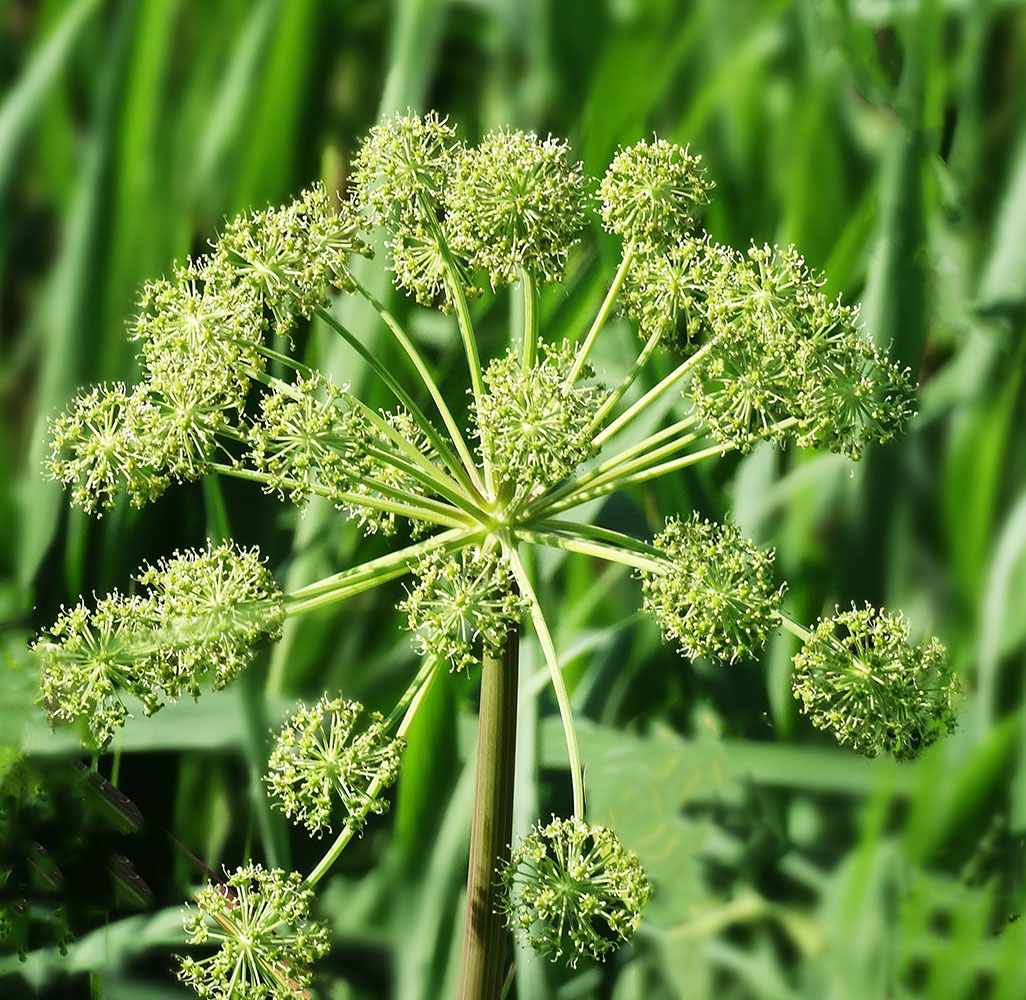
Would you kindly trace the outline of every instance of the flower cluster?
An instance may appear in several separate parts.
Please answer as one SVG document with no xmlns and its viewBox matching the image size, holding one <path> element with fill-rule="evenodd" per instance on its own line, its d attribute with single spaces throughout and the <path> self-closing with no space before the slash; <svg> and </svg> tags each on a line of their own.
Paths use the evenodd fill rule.
<svg viewBox="0 0 1026 1000">
<path fill-rule="evenodd" d="M 715 524 L 696 515 L 687 520 L 670 518 L 653 544 L 666 555 L 664 572 L 642 572 L 645 611 L 655 614 L 665 639 L 677 641 L 682 653 L 690 658 L 704 657 L 731 662 L 757 653 L 774 625 L 784 588 L 773 584 L 771 568 L 773 552 L 764 552 L 742 535 L 735 524 Z"/>
<path fill-rule="evenodd" d="M 348 263 L 353 254 L 370 256 L 370 249 L 360 236 L 364 221 L 350 202 L 339 202 L 320 185 L 313 185 L 287 206 L 238 216 L 228 224 L 218 240 L 206 268 L 216 287 L 230 287 L 239 284 L 252 289 L 272 318 L 274 332 L 286 335 L 295 324 L 297 314 L 309 318 L 317 308 L 328 303 L 330 291 L 351 291 L 355 288 Z"/>
<path fill-rule="evenodd" d="M 744 257 L 735 254 L 728 281 L 719 281 L 717 289 L 722 298 L 712 304 L 714 339 L 708 361 L 697 371 L 691 390 L 698 413 L 720 441 L 745 451 L 755 441 L 767 437 L 781 442 L 792 436 L 801 446 L 825 445 L 858 460 L 866 443 L 887 441 L 900 431 L 914 411 L 909 374 L 866 340 L 859 327 L 857 311 L 826 297 L 795 247 L 751 246 Z"/>
<path fill-rule="evenodd" d="M 185 912 L 184 927 L 190 945 L 216 945 L 218 950 L 207 958 L 180 957 L 179 979 L 209 1000 L 291 1000 L 306 993 L 312 979 L 310 964 L 328 953 L 328 931 L 324 925 L 308 918 L 313 893 L 302 886 L 301 876 L 252 863 L 226 874 L 222 884 L 209 883 L 194 896 L 198 908 Z"/>
<path fill-rule="evenodd" d="M 650 896 L 650 884 L 635 854 L 625 849 L 611 830 L 576 819 L 553 819 L 547 825 L 538 824 L 516 849 L 501 873 L 508 922 L 538 951 L 556 960 L 562 958 L 573 968 L 583 956 L 601 960 L 631 938 L 640 922 L 641 910 Z"/>
<path fill-rule="evenodd" d="M 278 333 L 290 330 L 297 315 L 307 316 L 328 302 L 329 289 L 351 289 L 348 261 L 351 254 L 369 252 L 357 234 L 362 221 L 349 204 L 338 207 L 321 186 L 314 186 L 288 206 L 239 217 L 229 224 L 209 255 L 175 269 L 173 279 L 150 283 L 144 288 L 133 333 L 140 342 L 144 379 L 130 392 L 121 384 L 94 388 L 79 396 L 51 426 L 52 451 L 48 474 L 71 490 L 73 501 L 92 513 L 101 513 L 124 495 L 137 507 L 153 500 L 173 481 L 192 481 L 208 472 L 218 453 L 230 459 L 229 443 L 242 433 L 237 425 L 253 379 L 262 377 L 266 352 L 263 341 L 268 315 Z"/>
<path fill-rule="evenodd" d="M 370 813 L 382 814 L 388 803 L 377 795 L 378 790 L 393 784 L 398 775 L 403 740 L 389 738 L 382 717 L 376 713 L 371 715 L 369 725 L 354 736 L 355 724 L 364 708 L 357 702 L 325 696 L 310 708 L 303 704 L 278 733 L 265 780 L 283 812 L 294 822 L 302 823 L 311 834 L 321 834 L 330 827 L 332 813 L 340 806 L 350 827 L 361 829 Z"/>
<path fill-rule="evenodd" d="M 482 653 L 494 655 L 500 651 L 509 632 L 518 625 L 526 603 L 517 592 L 508 558 L 498 552 L 472 547 L 462 549 L 457 556 L 436 554 L 423 559 L 414 571 L 416 582 L 399 608 L 407 613 L 408 628 L 415 633 L 415 642 L 419 655 L 449 660 L 452 669 L 459 670 L 477 663 Z"/>
<path fill-rule="evenodd" d="M 406 113 L 380 123 L 371 132 L 357 156 L 354 176 L 358 203 L 373 223 L 385 226 L 390 234 L 389 246 L 396 283 L 420 303 L 449 311 L 457 287 L 464 296 L 480 295 L 481 289 L 473 277 L 475 271 L 485 271 L 493 287 L 518 280 L 522 269 L 546 281 L 559 281 L 584 220 L 584 179 L 580 166 L 569 161 L 566 142 L 513 130 L 495 130 L 473 148 L 458 140 L 454 129 L 434 114 L 421 117 Z"/>
<path fill-rule="evenodd" d="M 675 234 L 684 234 L 692 229 L 697 208 L 708 201 L 708 193 L 713 185 L 707 180 L 701 167 L 701 157 L 689 154 L 688 149 L 657 138 L 651 142 L 643 141 L 617 152 L 599 186 L 600 212 L 604 227 L 630 243 L 661 245 Z"/>
<path fill-rule="evenodd" d="M 603 386 L 569 382 L 567 377 L 574 360 L 573 348 L 565 342 L 559 346 L 543 345 L 543 358 L 525 371 L 514 351 L 492 362 L 483 374 L 487 391 L 479 400 L 476 411 L 477 432 L 483 449 L 504 482 L 511 502 L 527 499 L 564 478 L 594 452 L 592 423 L 596 412 L 604 397 Z M 585 378 L 592 374 L 589 367 L 582 373 Z"/>
<path fill-rule="evenodd" d="M 467 258 L 471 267 L 486 270 L 493 287 L 518 280 L 521 268 L 549 282 L 561 279 L 568 254 L 577 242 L 583 219 L 583 175 L 580 165 L 569 163 L 567 142 L 512 130 L 500 130 L 489 133 L 477 147 L 463 149 L 457 161 L 449 200 L 447 221 L 455 249 Z"/>
<path fill-rule="evenodd" d="M 921 646 L 909 643 L 909 625 L 901 615 L 887 615 L 866 604 L 818 621 L 801 651 L 795 656 L 794 695 L 815 726 L 833 731 L 838 741 L 871 758 L 884 751 L 900 761 L 915 757 L 941 734 L 954 729 L 958 679 L 952 672 L 942 645 L 935 637 Z"/>
<path fill-rule="evenodd" d="M 144 567 L 137 580 L 148 589 L 145 595 L 126 596 L 115 592 L 97 601 L 92 610 L 83 601 L 61 613 L 54 625 L 36 640 L 34 647 L 42 662 L 41 686 L 50 723 L 84 721 L 95 744 L 103 746 L 130 713 L 125 697 L 137 698 L 147 715 L 160 708 L 162 695 L 174 701 L 183 691 L 197 695 L 204 680 L 215 690 L 223 686 L 252 660 L 255 643 L 262 637 L 277 637 L 284 617 L 282 595 L 256 552 L 227 544 L 199 551 L 181 552 L 155 566 Z"/>
</svg>

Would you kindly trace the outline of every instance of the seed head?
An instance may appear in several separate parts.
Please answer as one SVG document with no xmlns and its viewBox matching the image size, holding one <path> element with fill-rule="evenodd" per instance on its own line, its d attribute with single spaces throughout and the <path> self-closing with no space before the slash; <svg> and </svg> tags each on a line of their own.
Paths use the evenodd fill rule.
<svg viewBox="0 0 1026 1000">
<path fill-rule="evenodd" d="M 361 830 L 369 813 L 382 814 L 387 808 L 387 802 L 371 792 L 372 781 L 380 787 L 390 786 L 398 776 L 403 741 L 390 738 L 385 730 L 383 717 L 374 713 L 365 729 L 354 736 L 354 727 L 363 707 L 359 703 L 325 695 L 313 707 L 301 706 L 280 731 L 269 761 L 269 772 L 265 779 L 279 806 L 293 822 L 302 823 L 311 834 L 321 835 L 330 825 L 332 813 L 340 806 L 349 825 Z"/>
<path fill-rule="evenodd" d="M 624 848 L 611 830 L 601 826 L 591 826 L 579 820 L 553 818 L 547 825 L 538 824 L 513 854 L 500 875 L 506 891 L 505 906 L 509 924 L 525 938 L 534 949 L 554 960 L 562 958 L 573 968 L 583 956 L 602 960 L 633 936 L 650 893 L 650 884 L 636 856 Z"/>
<path fill-rule="evenodd" d="M 700 518 L 696 512 L 690 520 L 668 519 L 664 530 L 653 541 L 666 555 L 665 573 L 642 572 L 645 611 L 655 614 L 665 640 L 677 640 L 682 654 L 692 659 L 702 656 L 728 663 L 755 654 L 762 646 L 776 621 L 774 613 L 779 606 L 784 587 L 774 587 L 771 570 L 773 551 L 764 552 L 742 535 L 734 523 L 718 524 Z"/>
<path fill-rule="evenodd" d="M 302 887 L 302 876 L 251 863 L 227 875 L 223 884 L 208 883 L 195 897 L 197 908 L 186 912 L 183 923 L 191 945 L 217 945 L 216 953 L 200 960 L 180 956 L 179 980 L 191 986 L 200 996 L 212 1000 L 292 1000 L 305 994 L 313 976 L 308 965 L 328 953 L 328 932 L 325 926 L 308 918 L 313 892 Z"/>
<path fill-rule="evenodd" d="M 942 733 L 954 730 L 958 681 L 949 664 L 942 644 L 934 637 L 921 646 L 909 643 L 909 624 L 900 614 L 888 615 L 866 604 L 818 621 L 800 653 L 795 656 L 794 695 L 815 726 L 833 732 L 838 741 L 871 758 L 884 751 L 898 760 L 913 759 Z"/>
</svg>

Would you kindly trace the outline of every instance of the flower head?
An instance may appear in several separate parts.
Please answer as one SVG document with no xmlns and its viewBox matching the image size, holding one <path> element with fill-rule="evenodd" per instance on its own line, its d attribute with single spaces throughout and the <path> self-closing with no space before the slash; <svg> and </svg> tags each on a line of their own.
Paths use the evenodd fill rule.
<svg viewBox="0 0 1026 1000">
<path fill-rule="evenodd" d="M 310 964 L 328 952 L 328 932 L 325 926 L 308 918 L 313 892 L 302 887 L 302 876 L 250 863 L 227 875 L 222 885 L 209 883 L 194 896 L 198 909 L 186 911 L 183 924 L 191 945 L 217 945 L 218 951 L 206 958 L 181 957 L 178 978 L 209 1000 L 293 1000 L 304 993 L 312 979 Z"/>
<path fill-rule="evenodd" d="M 354 736 L 355 724 L 364 707 L 357 702 L 324 696 L 312 707 L 302 705 L 280 731 L 269 761 L 269 772 L 265 779 L 272 795 L 278 799 L 280 807 L 291 820 L 302 823 L 313 835 L 330 828 L 331 815 L 340 805 L 349 826 L 361 829 L 369 813 L 383 814 L 388 803 L 377 795 L 377 791 L 392 784 L 398 776 L 403 741 L 388 737 L 382 716 L 371 714 L 369 725 Z"/>
<path fill-rule="evenodd" d="M 92 610 L 82 601 L 70 609 L 63 609 L 56 622 L 35 641 L 32 648 L 41 660 L 40 685 L 48 718 L 52 725 L 82 720 L 88 729 L 91 740 L 98 746 L 105 744 L 131 713 L 124 700 L 129 696 L 138 699 L 147 715 L 160 707 L 159 676 L 153 660 L 155 649 L 153 634 L 158 627 L 158 609 L 152 598 L 127 597 L 115 592 L 98 601 Z"/>
<path fill-rule="evenodd" d="M 453 669 L 458 670 L 479 662 L 479 648 L 493 656 L 501 650 L 508 634 L 519 622 L 526 602 L 518 595 L 508 559 L 504 556 L 474 547 L 461 549 L 458 555 L 433 554 L 422 561 L 414 570 L 416 582 L 399 608 L 408 615 L 408 627 L 416 633 L 415 642 L 420 655 L 449 659 Z"/>
<path fill-rule="evenodd" d="M 227 544 L 198 551 L 180 552 L 154 566 L 144 566 L 136 578 L 147 590 L 146 594 L 126 598 L 114 591 L 90 609 L 82 602 L 63 613 L 32 645 L 42 662 L 41 687 L 50 723 L 83 720 L 96 744 L 103 745 L 130 714 L 125 697 L 137 698 L 148 715 L 160 708 L 163 696 L 174 701 L 184 690 L 197 696 L 202 679 L 210 679 L 213 689 L 222 687 L 253 659 L 255 643 L 263 636 L 278 637 L 284 616 L 281 593 L 256 552 Z"/>
<path fill-rule="evenodd" d="M 517 355 L 513 350 L 492 362 L 483 374 L 487 391 L 477 403 L 477 423 L 482 449 L 518 498 L 527 497 L 563 479 L 594 452 L 592 421 L 604 398 L 603 386 L 568 383 L 567 377 L 574 360 L 574 349 L 565 341 L 561 346 L 542 345 L 543 357 L 525 372 Z M 589 366 L 581 372 L 584 379 L 593 374 Z"/>
<path fill-rule="evenodd" d="M 72 501 L 90 513 L 100 514 L 113 506 L 124 493 L 135 506 L 141 506 L 162 494 L 168 484 L 168 476 L 162 471 L 164 443 L 155 431 L 159 415 L 144 394 L 128 391 L 122 382 L 93 388 L 78 396 L 67 411 L 50 424 L 51 455 L 46 467 L 49 476 L 71 490 Z"/>
<path fill-rule="evenodd" d="M 697 411 L 718 440 L 744 452 L 756 441 L 767 437 L 780 443 L 792 439 L 803 445 L 824 444 L 857 460 L 867 442 L 887 440 L 897 432 L 913 412 L 909 375 L 865 339 L 858 327 L 856 311 L 826 297 L 819 288 L 823 280 L 812 273 L 794 247 L 751 246 L 745 256 L 735 255 L 729 268 L 707 295 L 705 308 L 714 332 L 709 355 L 696 373 L 690 389 Z"/>
<path fill-rule="evenodd" d="M 690 520 L 668 519 L 664 531 L 655 537 L 654 544 L 666 554 L 665 573 L 642 572 L 645 611 L 655 614 L 665 639 L 677 640 L 682 653 L 692 659 L 703 656 L 729 662 L 754 654 L 763 645 L 769 631 L 773 626 L 784 588 L 773 585 L 771 569 L 773 552 L 763 552 L 732 523 L 718 524 L 700 518 L 696 513 Z"/>
<path fill-rule="evenodd" d="M 707 201 L 711 185 L 701 168 L 701 157 L 691 155 L 687 149 L 657 138 L 650 142 L 642 141 L 617 153 L 599 186 L 600 212 L 604 227 L 627 241 L 664 246 L 692 230 L 696 209 Z"/>
<path fill-rule="evenodd" d="M 568 143 L 549 137 L 545 139 L 522 131 L 499 130 L 488 134 L 478 146 L 461 151 L 447 201 L 447 224 L 454 248 L 468 258 L 471 267 L 487 270 L 493 287 L 517 280 L 521 267 L 548 282 L 561 280 L 568 254 L 578 240 L 578 234 L 583 222 L 583 175 L 580 165 L 568 162 Z"/>
<path fill-rule="evenodd" d="M 435 215 L 443 204 L 456 153 L 460 147 L 455 128 L 432 112 L 422 117 L 408 112 L 383 121 L 372 129 L 361 146 L 355 160 L 353 177 L 359 207 L 366 212 L 374 223 L 394 228 L 402 222 L 426 222 L 426 208 Z"/>
<path fill-rule="evenodd" d="M 582 956 L 601 960 L 631 938 L 638 926 L 642 908 L 651 894 L 649 882 L 635 854 L 626 850 L 609 828 L 589 825 L 577 819 L 553 819 L 548 824 L 535 826 L 521 845 L 515 849 L 501 876 L 506 892 L 505 904 L 509 923 L 538 951 L 555 959 L 563 958 L 574 968 Z"/>
<path fill-rule="evenodd" d="M 884 751 L 899 760 L 912 759 L 941 735 L 954 729 L 954 706 L 958 691 L 958 678 L 952 671 L 941 643 L 934 637 L 921 646 L 909 643 L 909 623 L 900 615 L 887 615 L 866 604 L 818 621 L 802 650 L 795 656 L 794 695 L 814 725 L 834 733 L 838 741 L 871 758 Z"/>
<path fill-rule="evenodd" d="M 217 289 L 243 285 L 254 292 L 273 318 L 275 332 L 286 335 L 294 324 L 297 314 L 309 318 L 314 310 L 328 304 L 330 290 L 352 291 L 354 287 L 348 261 L 353 254 L 370 255 L 370 250 L 359 235 L 364 222 L 351 203 L 339 203 L 319 184 L 315 184 L 292 202 L 280 208 L 240 215 L 228 223 L 204 269 L 205 276 Z"/>
<path fill-rule="evenodd" d="M 209 678 L 215 691 L 223 687 L 253 659 L 256 643 L 261 637 L 279 638 L 284 615 L 282 594 L 257 550 L 226 543 L 216 546 L 209 543 L 206 549 L 181 551 L 141 570 L 136 579 L 149 589 L 160 613 L 159 659 L 163 667 L 162 686 L 174 698 L 181 688 L 196 696 L 201 678 Z"/>
<path fill-rule="evenodd" d="M 684 236 L 669 246 L 644 244 L 635 252 L 625 276 L 622 292 L 624 310 L 629 318 L 638 321 L 641 334 L 646 338 L 658 332 L 663 335 L 663 342 L 683 351 L 691 351 L 711 335 L 715 308 L 724 296 L 717 291 L 728 278 L 736 254 L 731 249 L 712 242 L 709 237 Z"/>
</svg>

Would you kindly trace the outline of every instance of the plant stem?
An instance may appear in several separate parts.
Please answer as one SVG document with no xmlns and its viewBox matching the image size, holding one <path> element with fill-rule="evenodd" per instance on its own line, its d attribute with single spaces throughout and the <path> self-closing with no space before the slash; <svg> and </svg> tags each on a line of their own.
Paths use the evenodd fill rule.
<svg viewBox="0 0 1026 1000">
<path fill-rule="evenodd" d="M 497 869 L 508 858 L 512 829 L 518 676 L 518 636 L 511 632 L 500 656 L 483 656 L 474 816 L 472 827 L 465 924 L 458 995 L 461 1000 L 499 1000 L 505 975 L 506 921 L 501 913 Z"/>
<path fill-rule="evenodd" d="M 433 400 L 466 469 L 479 493 L 484 489 L 478 476 L 476 466 L 470 452 L 437 384 L 434 380 L 426 363 L 408 336 L 395 318 L 373 294 L 369 289 L 357 281 L 358 290 L 377 312 L 392 334 L 411 360 Z"/>
<path fill-rule="evenodd" d="M 538 306 L 538 290 L 537 283 L 532 273 L 521 267 L 521 279 L 524 301 L 524 322 L 522 360 L 522 370 L 525 374 L 535 363 L 537 356 L 539 329 Z"/>
<path fill-rule="evenodd" d="M 633 240 L 625 249 L 618 269 L 589 331 L 577 354 L 573 366 L 567 376 L 565 382 L 567 386 L 572 385 L 579 376 L 594 343 L 608 317 L 634 255 L 635 246 Z"/>
<path fill-rule="evenodd" d="M 679 365 L 651 389 L 642 396 L 627 410 L 595 436 L 594 443 L 600 446 L 634 418 L 668 389 L 680 380 L 709 354 L 716 341 L 715 337 Z"/>
<path fill-rule="evenodd" d="M 561 718 L 568 754 L 572 788 L 574 813 L 575 818 L 583 821 L 585 808 L 583 771 L 568 690 L 564 681 L 553 641 L 540 605 L 518 553 L 510 546 L 511 565 L 520 588 L 529 601 L 532 619 L 549 671 Z"/>
</svg>

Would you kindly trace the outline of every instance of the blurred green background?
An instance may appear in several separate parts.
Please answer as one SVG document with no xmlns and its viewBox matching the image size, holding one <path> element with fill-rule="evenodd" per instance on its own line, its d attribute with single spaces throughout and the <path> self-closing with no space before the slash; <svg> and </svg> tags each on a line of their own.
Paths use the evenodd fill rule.
<svg viewBox="0 0 1026 1000">
<path fill-rule="evenodd" d="M 683 662 L 637 614 L 638 582 L 576 559 L 538 566 L 581 721 L 591 818 L 612 824 L 649 870 L 656 891 L 637 941 L 608 965 L 561 972 L 517 950 L 517 998 L 973 999 L 1026 997 L 1026 692 L 1026 443 L 1021 388 L 1026 297 L 1026 4 L 994 0 L 798 2 L 631 0 L 0 0 L 0 656 L 0 925 L 28 957 L 0 956 L 2 996 L 186 997 L 172 973 L 181 904 L 210 869 L 256 857 L 305 869 L 324 847 L 291 832 L 258 791 L 269 728 L 297 699 L 336 689 L 386 712 L 416 667 L 394 606 L 400 585 L 299 625 L 234 688 L 127 726 L 113 753 L 92 761 L 42 722 L 27 640 L 79 594 L 125 587 L 137 564 L 226 531 L 265 550 L 281 583 L 299 585 L 379 550 L 331 510 L 295 511 L 238 485 L 179 488 L 143 512 L 119 508 L 97 522 L 70 510 L 58 487 L 41 479 L 46 421 L 85 383 L 136 377 L 125 329 L 140 283 L 204 247 L 226 215 L 283 201 L 318 176 L 340 191 L 356 144 L 381 114 L 409 108 L 447 113 L 469 140 L 503 124 L 566 136 L 589 173 L 599 177 L 617 147 L 656 133 L 700 152 L 717 187 L 706 225 L 721 242 L 796 242 L 833 292 L 861 301 L 869 334 L 918 373 L 921 410 L 905 438 L 852 464 L 834 455 L 764 449 L 608 502 L 596 516 L 620 530 L 650 534 L 668 513 L 732 514 L 756 540 L 775 547 L 792 614 L 808 621 L 854 599 L 905 610 L 917 634 L 940 634 L 965 681 L 960 730 L 908 766 L 863 760 L 841 750 L 797 716 L 789 682 L 791 639 L 781 635 L 759 663 L 721 668 Z M 469 830 L 473 681 L 451 676 L 435 687 L 414 732 L 392 811 L 349 850 L 320 898 L 336 944 L 317 981 L 321 997 L 414 999 L 452 996 Z M 516 827 L 567 807 L 564 752 L 549 693 L 532 679 L 540 658 L 527 642 Z M 608 282 L 619 249 L 596 230 L 572 262 L 566 287 L 548 289 L 543 304 L 547 335 L 577 334 Z M 396 299 L 394 306 L 460 394 L 460 365 L 450 365 L 450 321 Z M 305 349 L 340 380 L 363 386 L 367 372 L 318 329 Z M 486 351 L 498 349 L 511 321 L 505 296 L 476 308 Z M 625 362 L 632 331 L 612 326 L 598 360 L 612 370 Z M 347 322 L 376 344 L 376 323 L 346 301 Z M 389 286 L 381 259 L 366 271 L 381 290 Z"/>
</svg>

